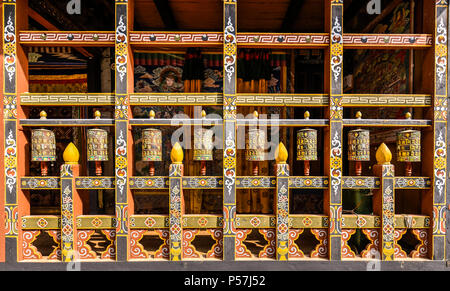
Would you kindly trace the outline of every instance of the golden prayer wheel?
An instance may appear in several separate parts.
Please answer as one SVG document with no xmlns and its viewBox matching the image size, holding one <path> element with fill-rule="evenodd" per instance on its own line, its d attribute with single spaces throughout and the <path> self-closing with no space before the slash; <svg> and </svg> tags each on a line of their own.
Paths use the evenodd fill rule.
<svg viewBox="0 0 450 291">
<path fill-rule="evenodd" d="M 150 176 L 154 176 L 154 166 L 153 161 L 162 161 L 162 134 L 161 130 L 152 128 L 142 130 L 142 161 L 150 161 L 150 167 L 149 172 Z M 152 109 L 150 112 L 150 119 L 154 119 L 155 113 Z"/>
<path fill-rule="evenodd" d="M 246 141 L 246 160 L 249 161 L 264 161 L 265 159 L 265 153 L 266 135 L 265 131 L 260 129 L 250 129 L 248 133 L 248 137 Z"/>
<path fill-rule="evenodd" d="M 87 139 L 88 149 L 87 153 L 88 157 L 88 161 L 108 161 L 108 131 L 101 129 L 89 129 L 87 132 Z"/>
<path fill-rule="evenodd" d="M 303 129 L 297 131 L 297 160 L 302 161 L 313 161 L 317 160 L 317 130 L 313 129 Z"/>
<path fill-rule="evenodd" d="M 252 162 L 252 172 L 253 176 L 259 176 L 259 162 L 266 160 L 265 147 L 266 149 L 266 132 L 263 130 L 254 128 L 250 128 L 248 132 L 246 139 L 246 147 L 245 156 L 246 160 Z M 261 204 L 258 204 L 258 199 L 262 204 L 263 198 L 261 191 L 255 189 L 244 192 L 241 201 L 246 213 L 254 212 L 258 212 L 260 208 Z M 253 118 L 256 119 L 258 118 L 258 112 L 254 110 L 253 114 Z M 268 208 L 268 206 L 264 206 L 263 208 Z"/>
<path fill-rule="evenodd" d="M 162 161 L 162 132 L 158 129 L 149 128 L 142 131 L 142 161 Z"/>
<path fill-rule="evenodd" d="M 411 176 L 412 172 L 412 162 L 421 162 L 421 132 L 417 130 L 408 129 L 403 131 L 402 131 L 397 134 L 397 161 L 402 162 L 406 162 L 406 176 Z M 411 114 L 407 112 L 406 117 L 407 119 L 411 119 Z"/>
<path fill-rule="evenodd" d="M 88 129 L 87 132 L 87 157 L 88 161 L 95 161 L 96 171 L 96 176 L 101 176 L 102 174 L 101 161 L 108 161 L 108 131 L 101 129 Z M 100 111 L 95 111 L 94 115 L 97 120 L 101 118 L 101 114 Z"/>
<path fill-rule="evenodd" d="M 370 131 L 362 129 L 357 129 L 349 131 L 348 136 L 348 161 L 356 161 L 356 175 L 360 177 L 362 170 L 361 165 L 361 161 L 370 161 Z M 358 111 L 356 115 L 357 119 L 361 119 L 362 114 Z"/>
<path fill-rule="evenodd" d="M 359 129 L 349 131 L 348 136 L 348 160 L 353 161 L 370 161 L 370 132 L 367 130 Z"/>
<path fill-rule="evenodd" d="M 213 130 L 202 128 L 197 128 L 194 132 L 194 152 L 193 159 L 197 161 L 213 161 Z M 206 111 L 202 111 L 202 118 L 204 119 L 206 115 Z"/>
<path fill-rule="evenodd" d="M 313 161 L 317 160 L 317 130 L 308 128 L 297 131 L 297 161 L 304 161 L 304 172 L 305 176 L 309 176 L 310 170 L 309 161 Z M 305 119 L 309 119 L 310 114 L 307 110 L 304 115 Z"/>
<path fill-rule="evenodd" d="M 48 170 L 46 162 L 51 161 L 56 161 L 56 140 L 54 132 L 50 130 L 44 129 L 36 129 L 31 131 L 32 148 L 31 151 L 31 160 L 41 162 L 41 175 L 46 177 Z M 45 111 L 41 111 L 40 115 L 40 119 L 46 119 L 47 115 Z"/>
<path fill-rule="evenodd" d="M 56 161 L 56 141 L 54 132 L 50 130 L 44 129 L 36 129 L 32 131 L 32 161 Z"/>
</svg>

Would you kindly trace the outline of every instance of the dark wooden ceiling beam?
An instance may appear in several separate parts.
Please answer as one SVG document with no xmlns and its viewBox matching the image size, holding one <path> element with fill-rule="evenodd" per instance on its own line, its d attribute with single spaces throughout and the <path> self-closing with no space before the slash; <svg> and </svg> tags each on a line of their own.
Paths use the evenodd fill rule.
<svg viewBox="0 0 450 291">
<path fill-rule="evenodd" d="M 287 32 L 291 31 L 296 19 L 297 19 L 303 6 L 305 2 L 304 0 L 291 0 L 288 7 L 284 18 L 281 27 L 281 31 L 283 32 Z"/>
<path fill-rule="evenodd" d="M 28 8 L 28 16 L 50 31 L 61 31 L 56 26 L 52 24 L 38 13 L 34 10 L 30 8 Z M 74 47 L 74 49 L 78 51 L 83 55 L 90 58 L 94 56 L 93 55 L 85 49 L 81 47 Z"/>
<path fill-rule="evenodd" d="M 164 24 L 168 30 L 175 30 L 179 29 L 177 24 L 168 0 L 153 0 L 162 20 Z"/>
<path fill-rule="evenodd" d="M 352 2 L 344 12 L 344 26 L 346 26 L 358 13 L 363 7 L 367 5 L 368 1 L 358 0 L 360 1 L 352 1 Z"/>
</svg>

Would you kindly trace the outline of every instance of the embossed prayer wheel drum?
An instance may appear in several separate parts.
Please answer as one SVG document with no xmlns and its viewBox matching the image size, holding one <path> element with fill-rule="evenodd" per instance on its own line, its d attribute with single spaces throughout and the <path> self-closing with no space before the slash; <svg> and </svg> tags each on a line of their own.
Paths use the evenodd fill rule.
<svg viewBox="0 0 450 291">
<path fill-rule="evenodd" d="M 161 130 L 152 128 L 142 130 L 142 161 L 150 161 L 150 167 L 149 172 L 150 176 L 153 176 L 155 171 L 153 162 L 158 161 L 162 161 L 162 134 Z"/>
<path fill-rule="evenodd" d="M 56 161 L 56 141 L 54 132 L 50 130 L 44 129 L 36 129 L 32 131 L 32 161 Z"/>
<path fill-rule="evenodd" d="M 194 152 L 193 159 L 197 161 L 213 161 L 213 131 L 209 129 L 199 128 L 194 131 Z"/>
<path fill-rule="evenodd" d="M 370 133 L 368 130 L 360 129 L 349 131 L 348 136 L 348 161 L 356 161 L 356 176 L 360 176 L 362 171 L 361 166 L 361 161 L 370 161 Z"/>
<path fill-rule="evenodd" d="M 402 162 L 406 162 L 406 176 L 411 176 L 412 172 L 412 162 L 421 162 L 421 132 L 417 130 L 405 130 L 397 133 L 397 161 Z"/>
<path fill-rule="evenodd" d="M 149 173 L 150 176 L 153 176 L 155 172 L 154 163 L 156 161 L 162 161 L 162 134 L 161 130 L 153 128 L 149 128 L 142 131 L 142 160 L 150 162 Z M 152 109 L 149 113 L 150 120 L 153 120 L 156 114 Z"/>
<path fill-rule="evenodd" d="M 142 130 L 142 161 L 162 161 L 162 134 L 161 130 L 157 129 L 150 128 Z"/>
<path fill-rule="evenodd" d="M 47 176 L 48 168 L 46 162 L 51 161 L 56 161 L 56 141 L 54 132 L 50 130 L 44 129 L 36 129 L 31 131 L 32 149 L 32 154 L 31 161 L 37 161 L 41 162 L 41 176 Z"/>
<path fill-rule="evenodd" d="M 108 161 L 108 131 L 101 129 L 89 129 L 87 132 L 87 142 L 88 146 L 87 155 L 88 161 Z"/>
<path fill-rule="evenodd" d="M 250 129 L 248 133 L 248 136 L 246 140 L 246 160 L 249 161 L 264 161 L 265 159 L 266 134 L 264 130 L 258 129 Z"/>
<path fill-rule="evenodd" d="M 313 129 L 303 129 L 297 131 L 297 161 L 304 161 L 304 175 L 309 177 L 310 171 L 309 161 L 313 161 L 317 160 L 317 130 Z"/>
<path fill-rule="evenodd" d="M 297 131 L 297 160 L 302 161 L 312 161 L 317 160 L 317 130 L 313 129 L 304 129 Z"/>
</svg>

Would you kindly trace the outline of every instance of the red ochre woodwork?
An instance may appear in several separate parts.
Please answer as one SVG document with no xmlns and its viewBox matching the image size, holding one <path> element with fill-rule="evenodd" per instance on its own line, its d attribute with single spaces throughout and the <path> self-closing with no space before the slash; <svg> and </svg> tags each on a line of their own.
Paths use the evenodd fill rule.
<svg viewBox="0 0 450 291">
<path fill-rule="evenodd" d="M 311 232 L 319 242 L 319 243 L 316 247 L 311 253 L 311 258 L 327 258 L 328 256 L 328 233 L 326 229 L 311 229 Z"/>
<path fill-rule="evenodd" d="M 41 231 L 39 230 L 33 230 L 29 231 L 23 231 L 22 235 L 23 239 L 22 256 L 23 260 L 27 260 L 40 259 L 42 258 L 42 255 L 32 243 L 36 240 L 37 236 L 40 235 Z"/>
<path fill-rule="evenodd" d="M 361 253 L 361 257 L 363 258 L 374 259 L 378 259 L 381 257 L 379 251 L 380 253 L 379 246 L 379 238 L 378 240 L 379 234 L 379 230 L 377 229 L 362 229 L 362 231 L 366 236 L 369 240 L 370 242 L 366 247 Z"/>
<path fill-rule="evenodd" d="M 341 245 L 342 243 L 341 252 L 342 258 L 354 258 L 357 256 L 356 255 L 351 249 L 348 244 L 348 241 L 351 237 L 356 231 L 356 229 L 343 229 L 342 232 L 342 236 Z"/>
<path fill-rule="evenodd" d="M 275 259 L 276 251 L 276 230 L 274 229 L 259 229 L 259 231 L 264 237 L 264 238 L 267 242 L 263 250 L 259 253 L 258 257 L 260 258 L 264 258 Z"/>
<path fill-rule="evenodd" d="M 95 259 L 97 258 L 97 254 L 92 250 L 91 246 L 87 244 L 87 243 L 91 237 L 95 232 L 95 230 L 78 230 L 77 238 L 78 236 L 77 244 L 76 248 L 78 253 L 79 259 Z"/>
<path fill-rule="evenodd" d="M 296 243 L 296 241 L 299 237 L 304 231 L 304 229 L 289 229 L 289 240 L 288 244 L 289 250 L 289 256 L 288 254 L 289 259 L 302 258 L 306 257 L 305 256 L 303 252 L 298 246 Z"/>
</svg>

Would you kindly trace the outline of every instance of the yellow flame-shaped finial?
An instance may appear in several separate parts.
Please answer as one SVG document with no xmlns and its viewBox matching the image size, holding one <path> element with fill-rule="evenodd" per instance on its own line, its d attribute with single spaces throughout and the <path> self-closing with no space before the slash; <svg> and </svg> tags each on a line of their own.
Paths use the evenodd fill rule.
<svg viewBox="0 0 450 291">
<path fill-rule="evenodd" d="M 94 114 L 95 118 L 96 119 L 100 119 L 101 117 L 101 112 L 97 110 L 97 112 L 96 110 Z"/>
<path fill-rule="evenodd" d="M 392 154 L 388 147 L 387 147 L 385 143 L 382 143 L 379 147 L 376 152 L 376 159 L 378 164 L 390 164 L 392 158 Z"/>
<path fill-rule="evenodd" d="M 206 112 L 207 111 L 203 110 L 202 109 L 201 114 L 202 119 L 204 119 L 206 116 Z"/>
<path fill-rule="evenodd" d="M 155 113 L 152 109 L 149 113 L 149 115 L 150 119 L 154 119 L 155 115 Z"/>
<path fill-rule="evenodd" d="M 310 115 L 310 112 L 309 111 L 305 111 L 304 115 L 304 119 L 309 119 Z"/>
<path fill-rule="evenodd" d="M 257 111 L 254 111 L 253 114 L 254 118 L 258 118 L 259 115 Z"/>
<path fill-rule="evenodd" d="M 68 146 L 66 148 L 63 153 L 63 158 L 65 163 L 68 164 L 78 164 L 79 159 L 80 155 L 78 150 L 76 146 L 71 142 L 70 142 Z"/>
<path fill-rule="evenodd" d="M 179 143 L 177 142 L 176 142 L 171 151 L 171 155 L 170 156 L 173 164 L 180 164 L 183 162 L 183 158 L 184 156 L 183 151 Z"/>
<path fill-rule="evenodd" d="M 275 159 L 277 164 L 285 164 L 287 160 L 288 156 L 288 152 L 286 148 L 282 142 L 280 142 L 275 152 Z"/>
<path fill-rule="evenodd" d="M 356 114 L 356 118 L 359 119 L 363 118 L 362 117 L 362 114 L 359 110 Z"/>
<path fill-rule="evenodd" d="M 48 114 L 44 111 L 41 111 L 40 114 L 40 119 L 46 119 L 47 115 Z"/>
<path fill-rule="evenodd" d="M 412 117 L 411 113 L 409 112 L 408 111 L 405 115 L 406 120 L 407 119 L 411 119 Z"/>
</svg>

